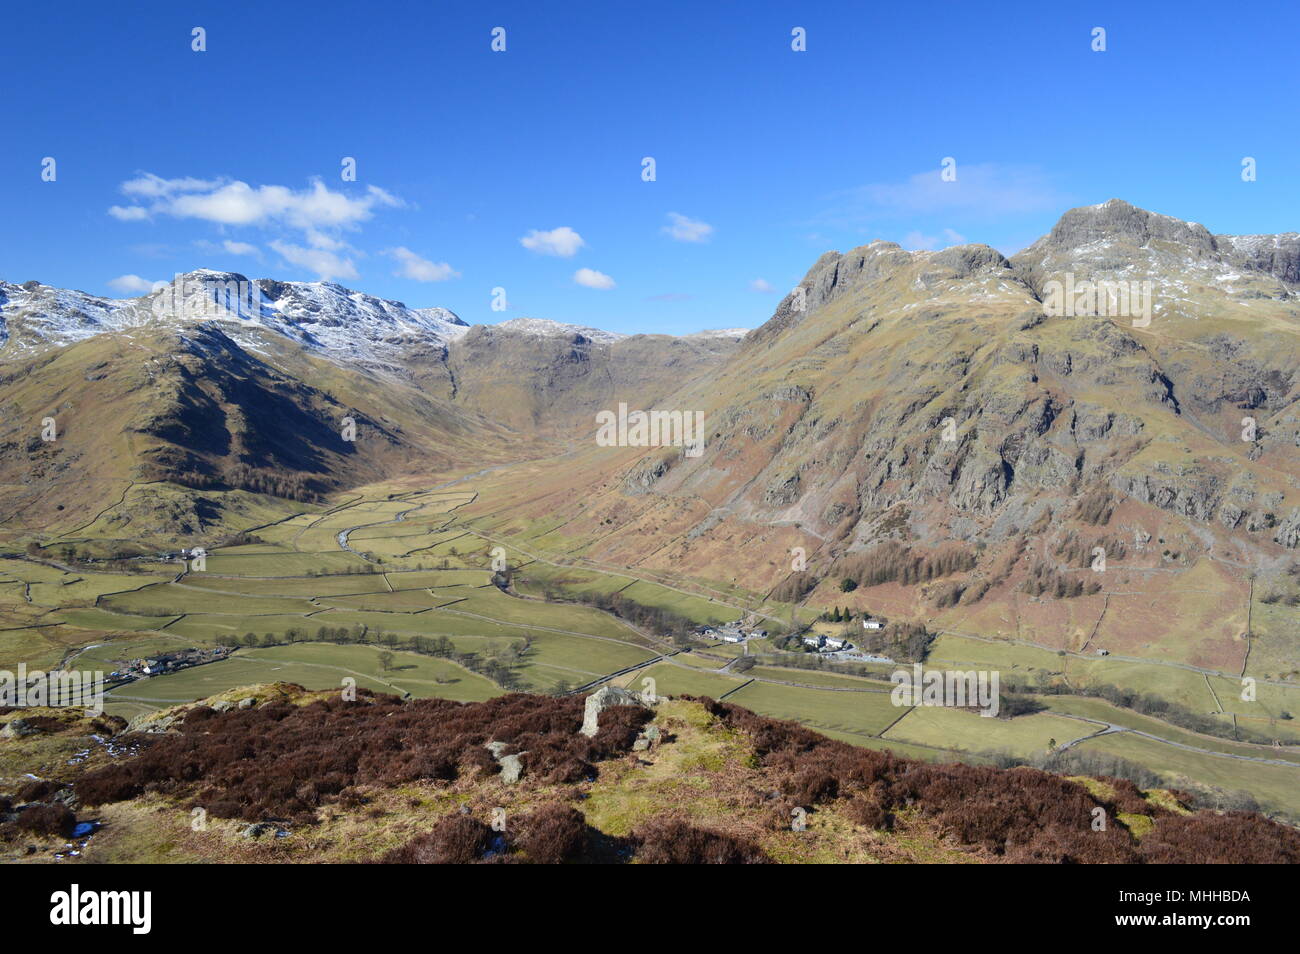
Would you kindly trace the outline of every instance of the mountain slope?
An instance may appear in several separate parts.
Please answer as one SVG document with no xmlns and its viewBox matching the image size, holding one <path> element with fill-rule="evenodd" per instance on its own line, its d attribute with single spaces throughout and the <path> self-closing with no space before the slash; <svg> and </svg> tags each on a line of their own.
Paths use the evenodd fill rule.
<svg viewBox="0 0 1300 954">
<path fill-rule="evenodd" d="M 529 476 L 501 489 L 523 517 L 558 519 L 584 559 L 786 593 L 817 584 L 809 599 L 819 606 L 848 604 L 973 632 L 1019 636 L 1070 649 L 1097 646 L 1238 670 L 1245 664 L 1252 575 L 1279 579 L 1300 544 L 1300 289 L 1290 283 L 1292 238 L 1235 240 L 1114 202 L 1067 213 L 1053 233 L 1011 260 L 985 246 L 965 245 L 938 252 L 907 252 L 887 241 L 821 257 L 768 323 L 750 333 L 725 366 L 659 400 L 658 408 L 703 411 L 708 439 L 698 458 L 667 448 L 602 448 L 589 438 L 561 477 Z M 1077 279 L 1151 281 L 1153 317 L 1045 315 L 1044 288 L 1069 272 Z M 943 553 L 961 569 L 901 585 L 908 571 L 880 564 Z M 810 574 L 797 580 L 790 570 L 794 546 L 807 552 Z M 835 585 L 844 576 L 865 584 L 848 598 Z M 1255 631 L 1294 647 L 1296 633 Z M 1097 546 L 1107 562 L 1095 573 Z M 1245 248 L 1268 249 L 1245 261 Z"/>
<path fill-rule="evenodd" d="M 117 529 L 134 538 L 213 532 L 221 529 L 222 494 L 242 490 L 302 501 L 388 477 L 450 471 L 534 456 L 565 435 L 575 419 L 610 401 L 616 386 L 647 402 L 671 391 L 682 378 L 719 364 L 738 345 L 735 331 L 684 337 L 618 335 L 534 318 L 471 329 L 446 308 L 414 309 L 325 282 L 251 281 L 238 273 L 198 270 L 138 298 L 115 300 L 31 283 L 0 285 L 0 483 L 7 491 L 0 522 L 12 535 L 82 527 L 108 508 Z M 204 492 L 199 503 L 171 491 L 142 514 L 131 489 L 147 482 Z M 44 442 L 41 421 L 55 419 L 58 439 Z M 357 430 L 356 442 L 343 438 L 347 418 Z"/>
</svg>

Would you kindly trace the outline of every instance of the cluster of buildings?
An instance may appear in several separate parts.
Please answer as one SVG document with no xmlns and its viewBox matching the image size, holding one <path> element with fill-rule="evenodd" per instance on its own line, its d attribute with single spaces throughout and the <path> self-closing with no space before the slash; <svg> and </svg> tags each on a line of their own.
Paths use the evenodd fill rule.
<svg viewBox="0 0 1300 954">
<path fill-rule="evenodd" d="M 804 645 L 817 651 L 835 652 L 852 649 L 853 645 L 846 636 L 833 636 L 817 633 L 808 633 L 801 637 Z"/>
<path fill-rule="evenodd" d="M 810 632 L 805 634 L 800 638 L 805 646 L 817 652 L 846 652 L 856 649 L 847 633 L 831 634 L 816 632 Z M 884 620 L 872 617 L 864 612 L 861 622 L 864 631 L 871 632 L 883 630 L 885 624 Z"/>
<path fill-rule="evenodd" d="M 702 626 L 696 630 L 697 635 L 706 639 L 714 639 L 729 643 L 742 643 L 749 639 L 761 639 L 767 637 L 767 631 L 760 628 L 746 630 L 742 620 L 737 620 L 717 627 Z"/>
<path fill-rule="evenodd" d="M 223 660 L 230 655 L 231 650 L 225 646 L 209 649 L 200 649 L 194 648 L 165 653 L 152 657 L 132 660 L 125 666 L 109 675 L 113 679 L 135 679 L 167 673 L 194 666 Z"/>
</svg>

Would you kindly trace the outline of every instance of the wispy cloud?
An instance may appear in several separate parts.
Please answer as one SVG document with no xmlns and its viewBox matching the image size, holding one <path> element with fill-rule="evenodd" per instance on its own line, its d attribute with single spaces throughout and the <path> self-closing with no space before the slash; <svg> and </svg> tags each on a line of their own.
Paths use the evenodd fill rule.
<svg viewBox="0 0 1300 954">
<path fill-rule="evenodd" d="M 574 282 L 582 286 L 596 289 L 607 290 L 615 287 L 615 282 L 610 276 L 598 271 L 588 268 L 580 268 L 575 273 L 573 277 Z"/>
<path fill-rule="evenodd" d="M 134 201 L 133 205 L 109 207 L 109 214 L 122 221 L 141 221 L 160 216 L 199 220 L 226 226 L 280 225 L 298 229 L 349 228 L 371 218 L 378 207 L 402 207 L 403 201 L 373 184 L 355 196 L 332 190 L 319 179 L 314 179 L 307 188 L 299 190 L 279 185 L 252 186 L 239 180 L 209 180 L 193 178 L 164 179 L 150 173 L 145 173 L 120 185 L 120 191 Z"/>
<path fill-rule="evenodd" d="M 768 281 L 762 278 L 757 278 L 750 283 L 750 287 L 753 291 L 766 294 L 775 292 L 776 290 Z"/>
<path fill-rule="evenodd" d="M 327 249 L 304 247 L 277 240 L 270 243 L 271 247 L 288 263 L 313 271 L 323 280 L 346 279 L 351 280 L 359 277 L 352 259 Z"/>
<path fill-rule="evenodd" d="M 964 164 L 957 162 L 955 181 L 944 181 L 937 163 L 933 169 L 913 174 L 903 181 L 871 183 L 833 194 L 830 198 L 833 204 L 816 217 L 816 221 L 843 226 L 922 214 L 959 213 L 974 216 L 999 216 L 1057 210 L 1066 207 L 1072 199 L 1057 188 L 1043 170 L 1035 166 L 992 163 Z"/>
<path fill-rule="evenodd" d="M 288 263 L 314 272 L 322 279 L 358 279 L 354 258 L 363 255 L 342 239 L 339 234 L 356 230 L 380 209 L 403 207 L 404 201 L 376 185 L 348 192 L 333 189 L 317 178 L 301 189 L 271 184 L 254 186 L 231 178 L 163 177 L 145 171 L 120 184 L 119 190 L 132 204 L 110 206 L 108 214 L 123 222 L 149 221 L 162 217 L 205 222 L 222 228 L 257 227 L 280 232 L 280 236 L 267 244 Z M 226 239 L 219 246 L 202 240 L 200 247 L 229 254 L 261 257 L 261 248 L 250 242 Z M 417 272 L 434 274 L 413 261 L 407 266 Z M 434 263 L 424 264 L 436 270 Z"/>
<path fill-rule="evenodd" d="M 109 280 L 105 283 L 111 288 L 118 292 L 125 294 L 144 294 L 150 292 L 153 288 L 155 283 L 134 274 L 127 274 Z"/>
<path fill-rule="evenodd" d="M 932 250 L 940 246 L 947 247 L 966 243 L 965 237 L 951 228 L 944 228 L 939 236 L 927 235 L 916 229 L 906 234 L 902 242 L 903 247 L 910 250 Z"/>
<path fill-rule="evenodd" d="M 697 243 L 706 241 L 714 231 L 714 227 L 700 220 L 695 220 L 676 212 L 668 212 L 670 224 L 663 227 L 662 231 L 676 241 Z"/>
<path fill-rule="evenodd" d="M 578 232 L 566 225 L 548 231 L 532 230 L 519 240 L 524 247 L 536 253 L 568 258 L 576 254 L 586 244 Z"/>
<path fill-rule="evenodd" d="M 400 265 L 393 275 L 423 282 L 434 282 L 443 281 L 458 277 L 460 273 L 456 271 L 446 262 L 434 262 L 421 256 L 405 247 L 396 247 L 383 253 L 395 258 Z"/>
</svg>

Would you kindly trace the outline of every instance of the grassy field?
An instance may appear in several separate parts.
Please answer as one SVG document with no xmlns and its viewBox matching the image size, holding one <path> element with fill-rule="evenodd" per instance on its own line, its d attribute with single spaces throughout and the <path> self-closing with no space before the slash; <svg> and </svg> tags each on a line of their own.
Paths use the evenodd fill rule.
<svg viewBox="0 0 1300 954">
<path fill-rule="evenodd" d="M 1245 791 L 1254 797 L 1266 808 L 1285 812 L 1294 817 L 1300 816 L 1300 777 L 1296 768 L 1258 763 L 1245 763 L 1238 760 L 1188 751 L 1130 734 L 1118 734 L 1105 736 L 1080 744 L 1080 749 L 1099 751 L 1118 756 L 1146 766 L 1164 775 L 1170 784 L 1176 786 L 1188 779 L 1230 791 Z"/>
<path fill-rule="evenodd" d="M 375 647 L 302 643 L 293 645 L 240 651 L 230 659 L 127 684 L 107 694 L 106 710 L 113 714 L 118 703 L 130 703 L 132 711 L 160 708 L 209 696 L 238 686 L 279 681 L 296 683 L 311 689 L 343 688 L 343 678 L 354 678 L 358 687 L 419 697 L 440 697 L 463 701 L 481 701 L 503 692 L 488 680 L 445 660 L 404 652 L 394 652 L 393 670 L 385 670 L 380 663 L 381 650 Z"/>
<path fill-rule="evenodd" d="M 810 689 L 758 682 L 752 682 L 727 697 L 727 701 L 776 718 L 796 720 L 817 728 L 825 728 L 862 736 L 876 736 L 900 716 L 901 710 L 892 704 L 888 692 L 845 692 L 829 689 Z"/>
<path fill-rule="evenodd" d="M 349 493 L 332 506 L 295 516 L 266 510 L 276 522 L 253 528 L 255 542 L 210 551 L 205 570 L 183 572 L 180 564 L 143 563 L 140 574 L 63 568 L 14 556 L 0 559 L 0 667 L 72 665 L 109 671 L 127 660 L 194 646 L 242 645 L 232 659 L 126 685 L 112 694 L 109 710 L 128 716 L 251 683 L 290 681 L 314 688 L 335 688 L 346 675 L 373 690 L 479 700 L 505 690 L 453 662 L 399 650 L 417 637 L 449 639 L 457 653 L 512 660 L 517 684 L 529 691 L 567 690 L 656 659 L 667 647 L 636 628 L 577 599 L 614 593 L 702 624 L 737 619 L 741 605 L 789 616 L 789 606 L 767 603 L 738 585 L 582 564 L 583 543 L 556 521 L 517 519 L 506 511 L 466 518 L 461 512 L 479 499 L 471 488 L 425 493 L 388 486 Z M 763 664 L 743 674 L 714 671 L 747 648 L 723 643 L 624 674 L 614 681 L 641 690 L 649 677 L 660 694 L 717 697 L 777 718 L 796 720 L 844 741 L 925 758 L 980 761 L 997 752 L 1028 758 L 1043 754 L 1049 745 L 1088 736 L 1104 721 L 1169 741 L 1119 734 L 1080 743 L 1079 748 L 1120 754 L 1155 770 L 1253 794 L 1269 806 L 1288 807 L 1300 799 L 1300 751 L 1248 745 L 1198 734 L 1082 694 L 1042 694 L 1047 711 L 1010 719 L 988 719 L 957 709 L 894 707 L 886 670 L 876 679 L 785 666 L 769 639 L 747 647 L 763 653 Z M 1158 662 L 1065 653 L 1048 648 L 944 633 L 933 645 L 927 665 L 932 668 L 992 669 L 1027 685 L 1072 689 L 1112 685 L 1175 702 L 1188 710 L 1291 742 L 1299 742 L 1300 687 L 1260 681 L 1254 701 L 1244 700 L 1240 678 Z M 1260 639 L 1247 669 L 1264 677 L 1285 668 L 1275 644 L 1289 623 L 1276 603 L 1257 606 Z M 320 627 L 365 628 L 367 645 L 302 642 L 250 648 L 295 630 L 311 639 Z M 492 585 L 489 551 L 501 539 L 514 572 L 511 593 Z M 386 672 L 379 661 L 381 634 L 393 634 L 397 663 Z M 549 586 L 575 601 L 546 602 L 541 596 Z M 1230 756 L 1258 754 L 1294 765 L 1254 762 Z M 344 531 L 359 554 L 342 550 L 337 536 Z"/>
<path fill-rule="evenodd" d="M 958 709 L 938 707 L 915 707 L 883 734 L 887 740 L 907 742 L 965 752 L 1002 751 L 1015 756 L 1026 757 L 1047 753 L 1051 739 L 1062 743 L 1090 734 L 1100 728 L 1083 721 L 1047 713 L 1024 715 L 1009 719 L 997 719 Z"/>
<path fill-rule="evenodd" d="M 1187 731 L 1150 717 L 1117 707 L 1101 699 L 1072 696 L 1052 696 L 1044 699 L 1052 711 L 1079 716 L 1142 731 L 1184 744 L 1222 753 L 1275 758 L 1300 763 L 1300 752 L 1268 746 L 1237 743 L 1212 736 Z"/>
</svg>

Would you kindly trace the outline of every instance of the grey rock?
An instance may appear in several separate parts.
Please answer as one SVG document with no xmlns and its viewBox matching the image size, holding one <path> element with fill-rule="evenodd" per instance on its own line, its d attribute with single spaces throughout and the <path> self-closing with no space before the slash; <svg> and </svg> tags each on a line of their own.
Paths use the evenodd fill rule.
<svg viewBox="0 0 1300 954">
<path fill-rule="evenodd" d="M 15 739 L 39 734 L 41 730 L 22 717 L 8 721 L 0 731 L 0 736 L 11 739 Z"/>
<path fill-rule="evenodd" d="M 253 707 L 257 702 L 256 697 L 246 697 L 238 702 L 238 709 L 248 709 Z"/>
<path fill-rule="evenodd" d="M 586 697 L 583 722 L 580 733 L 588 737 L 595 737 L 599 728 L 599 716 L 601 712 L 610 707 L 618 705 L 648 707 L 642 695 L 629 690 L 606 686 Z"/>
<path fill-rule="evenodd" d="M 518 782 L 524 773 L 524 766 L 521 756 L 526 753 L 504 755 L 498 759 L 501 781 L 507 784 L 514 784 Z"/>
<path fill-rule="evenodd" d="M 1290 514 L 1278 527 L 1272 539 L 1277 543 L 1289 549 L 1295 549 L 1300 547 L 1300 508 L 1295 508 Z"/>
</svg>

